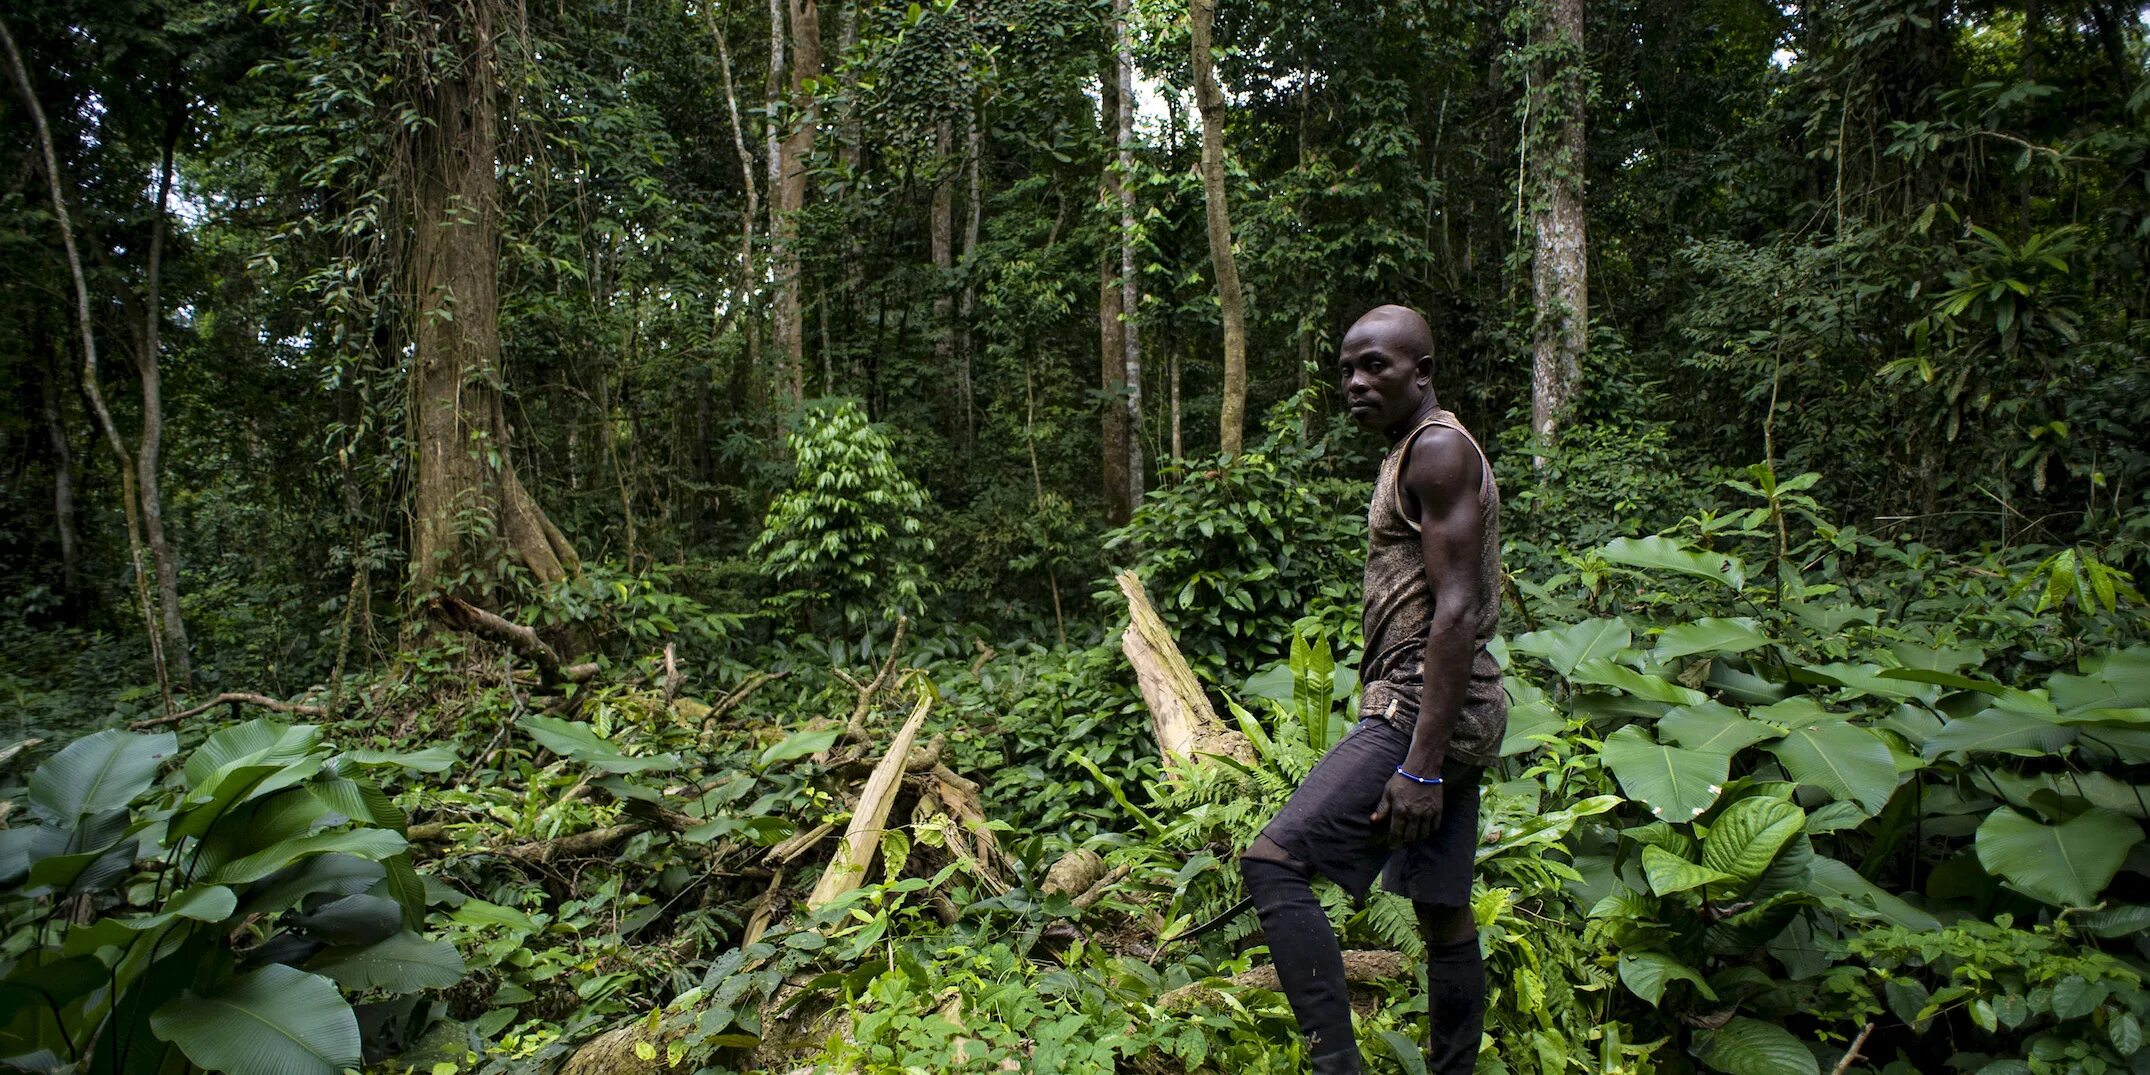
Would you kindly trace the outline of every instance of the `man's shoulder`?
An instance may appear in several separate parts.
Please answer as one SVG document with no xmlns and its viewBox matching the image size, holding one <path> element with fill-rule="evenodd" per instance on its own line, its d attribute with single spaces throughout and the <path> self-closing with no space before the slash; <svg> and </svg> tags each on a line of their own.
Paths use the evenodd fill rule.
<svg viewBox="0 0 2150 1075">
<path fill-rule="evenodd" d="M 1415 492 L 1463 488 L 1475 490 L 1483 479 L 1483 468 L 1478 447 L 1468 433 L 1454 426 L 1442 423 L 1429 423 L 1418 430 L 1411 439 L 1404 469 L 1405 484 Z"/>
</svg>

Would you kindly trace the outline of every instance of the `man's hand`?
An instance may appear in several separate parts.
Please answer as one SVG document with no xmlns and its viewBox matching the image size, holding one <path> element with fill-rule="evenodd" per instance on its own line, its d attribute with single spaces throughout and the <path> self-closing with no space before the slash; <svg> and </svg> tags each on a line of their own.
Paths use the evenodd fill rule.
<svg viewBox="0 0 2150 1075">
<path fill-rule="evenodd" d="M 1432 838 L 1438 829 L 1444 805 L 1444 786 L 1423 784 L 1400 775 L 1393 775 L 1385 786 L 1382 799 L 1370 819 L 1373 824 L 1380 825 L 1386 820 L 1389 826 L 1389 839 L 1392 844 L 1413 843 Z"/>
</svg>

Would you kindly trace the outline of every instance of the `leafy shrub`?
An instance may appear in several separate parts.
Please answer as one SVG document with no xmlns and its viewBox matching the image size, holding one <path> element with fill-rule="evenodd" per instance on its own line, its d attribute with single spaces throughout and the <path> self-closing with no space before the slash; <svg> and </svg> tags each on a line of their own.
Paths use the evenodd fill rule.
<svg viewBox="0 0 2150 1075">
<path fill-rule="evenodd" d="M 928 583 L 922 566 L 935 544 L 924 532 L 924 517 L 930 506 L 925 492 L 899 469 L 892 440 L 869 422 L 857 400 L 839 399 L 812 406 L 787 438 L 797 468 L 790 487 L 771 502 L 760 534 L 748 552 L 763 557 L 770 578 L 794 587 L 772 599 L 777 608 L 792 612 L 827 603 L 840 611 L 846 623 L 854 625 L 899 611 L 916 612 Z"/>
<path fill-rule="evenodd" d="M 453 758 L 440 751 L 411 755 L 331 751 L 316 728 L 252 721 L 212 733 L 158 789 L 158 774 L 177 753 L 175 735 L 105 730 L 75 741 L 42 764 L 29 780 L 28 801 L 38 823 L 0 830 L 0 916 L 7 924 L 0 1047 L 12 1063 L 40 1070 L 165 1070 L 181 1053 L 194 1066 L 246 1075 L 333 1075 L 362 1062 L 361 1018 L 345 995 L 367 996 L 365 1025 L 402 1029 L 427 1017 L 418 993 L 455 984 L 465 971 L 454 947 L 419 935 L 424 889 L 404 852 L 403 816 L 364 771 L 377 765 L 442 768 Z"/>
</svg>

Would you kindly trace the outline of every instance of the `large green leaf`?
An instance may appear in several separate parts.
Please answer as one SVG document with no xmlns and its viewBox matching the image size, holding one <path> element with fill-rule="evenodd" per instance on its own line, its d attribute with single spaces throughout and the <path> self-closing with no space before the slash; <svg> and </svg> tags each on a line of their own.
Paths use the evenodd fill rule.
<svg viewBox="0 0 2150 1075">
<path fill-rule="evenodd" d="M 676 754 L 666 753 L 643 756 L 627 756 L 614 743 L 600 737 L 588 724 L 529 714 L 516 722 L 542 745 L 560 755 L 604 772 L 629 773 L 678 767 L 679 759 Z"/>
<path fill-rule="evenodd" d="M 1855 695 L 1870 695 L 1896 700 L 1915 698 L 1931 700 L 1937 693 L 1931 684 L 1886 675 L 1887 670 L 1875 664 L 1840 663 L 1794 666 L 1790 669 L 1790 676 L 1796 681 L 1838 686 L 1850 691 Z"/>
<path fill-rule="evenodd" d="M 1714 701 L 1706 701 L 1698 705 L 1686 706 L 1667 712 L 1657 725 L 1660 736 L 1669 737 L 1682 747 L 1701 751 L 1731 755 L 1754 743 L 1781 735 L 1780 731 L 1760 722 L 1746 719 L 1729 707 Z"/>
<path fill-rule="evenodd" d="M 1672 539 L 1661 535 L 1641 538 L 1622 538 L 1614 540 L 1598 550 L 1600 556 L 1609 562 L 1631 567 L 1670 571 L 1713 580 L 1737 590 L 1743 587 L 1746 579 L 1744 565 L 1738 558 L 1724 554 L 1691 550 Z"/>
<path fill-rule="evenodd" d="M 2056 752 L 2073 742 L 2079 733 L 2075 728 L 2054 723 L 2052 719 L 2023 708 L 1997 704 L 1968 717 L 1949 721 L 1926 740 L 1921 749 L 1926 758 L 1937 758 L 1945 755 L 2023 751 L 2044 754 Z"/>
<path fill-rule="evenodd" d="M 1660 896 L 1669 895 L 1732 880 L 1728 874 L 1687 860 L 1661 847 L 1644 846 L 1642 860 L 1646 879 L 1652 892 Z"/>
<path fill-rule="evenodd" d="M 28 780 L 28 800 L 34 812 L 48 822 L 71 828 L 81 816 L 121 809 L 149 787 L 161 765 L 176 752 L 176 736 L 169 731 L 146 735 L 110 728 L 76 740 L 40 765 Z"/>
<path fill-rule="evenodd" d="M 201 789 L 221 771 L 241 766 L 258 765 L 287 765 L 306 758 L 320 741 L 320 729 L 309 725 L 288 726 L 264 719 L 257 719 L 220 729 L 212 734 L 188 758 L 182 774 L 188 788 Z"/>
<path fill-rule="evenodd" d="M 1698 653 L 1738 653 L 1767 644 L 1768 639 L 1760 630 L 1755 620 L 1747 617 L 1733 618 L 1708 617 L 1696 621 L 1665 628 L 1651 652 L 1662 661 Z"/>
<path fill-rule="evenodd" d="M 1565 728 L 1566 721 L 1541 689 L 1528 681 L 1508 676 L 1504 682 L 1509 701 L 1507 725 L 1499 753 L 1505 757 L 1529 751 L 1542 745 L 1537 737 L 1556 736 Z"/>
<path fill-rule="evenodd" d="M 2054 704 L 2070 715 L 2096 710 L 2150 707 L 2150 645 L 2138 647 L 2087 657 L 2080 664 L 2081 674 L 2056 674 L 2049 682 L 2049 692 Z"/>
<path fill-rule="evenodd" d="M 1569 677 L 1577 683 L 1611 687 L 1638 698 L 1674 705 L 1697 705 L 1707 700 L 1707 695 L 1660 677 L 1639 672 L 1604 657 L 1596 657 L 1579 663 Z"/>
<path fill-rule="evenodd" d="M 184 890 L 167 901 L 157 913 L 143 916 L 121 916 L 108 919 L 129 930 L 138 932 L 158 928 L 176 918 L 186 918 L 207 922 L 220 922 L 230 917 L 236 908 L 236 897 L 231 889 L 218 885 L 198 885 Z"/>
<path fill-rule="evenodd" d="M 1565 626 L 1544 628 L 1513 638 L 1508 645 L 1512 651 L 1542 657 L 1563 676 L 1569 676 L 1578 664 L 1590 658 L 1615 656 L 1630 645 L 1633 636 L 1625 622 L 1617 618 L 1597 618 Z"/>
<path fill-rule="evenodd" d="M 1701 864 L 1728 876 L 1735 890 L 1744 890 L 1759 880 L 1786 844 L 1804 830 L 1805 812 L 1791 802 L 1760 795 L 1750 795 L 1731 804 L 1718 814 L 1703 842 Z"/>
<path fill-rule="evenodd" d="M 368 749 L 353 749 L 338 755 L 332 760 L 341 772 L 353 767 L 393 767 L 415 772 L 434 774 L 445 772 L 456 764 L 458 756 L 452 745 L 440 744 L 417 751 L 405 752 L 393 752 Z"/>
<path fill-rule="evenodd" d="M 237 883 L 257 880 L 303 858 L 335 852 L 378 860 L 401 852 L 408 844 L 402 835 L 379 829 L 355 829 L 321 833 L 279 841 L 257 852 L 220 864 L 202 879 L 214 883 Z"/>
<path fill-rule="evenodd" d="M 312 938 L 331 945 L 368 945 L 394 935 L 404 925 L 403 907 L 395 900 L 365 892 L 336 898 L 311 911 L 298 916 L 298 924 Z"/>
<path fill-rule="evenodd" d="M 407 930 L 368 945 L 326 948 L 309 962 L 307 969 L 327 976 L 349 989 L 405 993 L 432 988 L 446 988 L 458 982 L 465 972 L 465 964 L 453 944 L 443 940 L 429 940 Z"/>
<path fill-rule="evenodd" d="M 159 1007 L 150 1019 L 156 1037 L 175 1043 L 196 1066 L 233 1075 L 338 1075 L 343 1069 L 361 1066 L 360 1034 L 354 1013 L 329 979 L 281 965 L 270 965 L 234 979 L 226 988 L 206 997 L 189 992 Z"/>
<path fill-rule="evenodd" d="M 1700 1043 L 1701 1057 L 1708 1066 L 1727 1075 L 1818 1075 L 1819 1067 L 1815 1057 L 1790 1031 L 1779 1025 L 1739 1015 L 1721 1027 L 1702 1036 Z"/>
<path fill-rule="evenodd" d="M 1920 931 L 1940 930 L 1942 926 L 1937 918 L 1867 880 L 1845 862 L 1817 855 L 1810 864 L 1808 888 L 1825 899 L 1832 908 L 1841 912 L 1848 911 L 1862 918 L 1874 917 L 1890 924 Z"/>
<path fill-rule="evenodd" d="M 1630 724 L 1616 731 L 1603 742 L 1602 761 L 1612 770 L 1629 798 L 1640 800 L 1650 806 L 1653 814 L 1667 821 L 1686 822 L 1698 817 L 1716 801 L 1729 772 L 1729 756 L 1654 743 L 1638 728 Z"/>
<path fill-rule="evenodd" d="M 1854 801 L 1870 815 L 1878 813 L 1894 792 L 1899 777 L 1886 742 L 1867 729 L 1840 721 L 1827 721 L 1793 728 L 1784 738 L 1765 747 L 1776 755 L 1790 776 L 1797 782 L 1822 788 L 1837 799 Z"/>
<path fill-rule="evenodd" d="M 1975 843 L 1980 865 L 2023 893 L 2055 906 L 2076 907 L 2091 905 L 2110 882 L 2133 846 L 2144 838 L 2138 823 L 2116 813 L 2094 809 L 2058 825 L 2045 825 L 2005 805 L 1993 811 L 1977 830 Z"/>
<path fill-rule="evenodd" d="M 1618 974 L 1623 983 L 1634 993 L 1654 1006 L 1659 1005 L 1666 989 L 1672 981 L 1686 981 L 1694 985 L 1697 991 L 1710 1000 L 1717 1000 L 1717 995 L 1698 972 L 1664 952 L 1647 950 L 1636 953 L 1620 955 L 1618 962 Z"/>
</svg>

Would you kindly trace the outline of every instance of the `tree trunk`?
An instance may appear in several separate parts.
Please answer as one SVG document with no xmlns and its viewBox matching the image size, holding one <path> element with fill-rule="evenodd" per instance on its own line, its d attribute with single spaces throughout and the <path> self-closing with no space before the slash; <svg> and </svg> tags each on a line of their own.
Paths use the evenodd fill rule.
<svg viewBox="0 0 2150 1075">
<path fill-rule="evenodd" d="M 954 261 L 953 206 L 955 184 L 951 121 L 942 118 L 935 126 L 935 161 L 929 225 L 929 243 L 932 268 L 932 335 L 934 358 L 934 376 L 947 385 L 955 376 L 955 340 L 953 274 Z M 960 434 L 960 417 L 943 411 L 951 440 Z"/>
<path fill-rule="evenodd" d="M 1116 45 L 1117 121 L 1118 160 L 1121 178 L 1117 191 L 1120 211 L 1120 239 L 1121 327 L 1127 420 L 1127 495 L 1131 510 L 1141 504 L 1145 486 L 1141 400 L 1142 360 L 1137 320 L 1140 308 L 1140 287 L 1137 256 L 1137 221 L 1133 188 L 1130 179 L 1134 166 L 1134 96 L 1130 0 L 1114 0 Z"/>
<path fill-rule="evenodd" d="M 48 367 L 41 381 L 42 412 L 52 452 L 55 524 L 62 560 L 62 596 L 66 613 L 70 618 L 77 613 L 81 589 L 79 540 L 77 534 L 74 500 L 72 450 L 63 416 L 60 388 L 60 366 Z M 46 342 L 40 321 L 37 337 L 40 344 Z M 42 355 L 43 346 L 34 349 Z"/>
<path fill-rule="evenodd" d="M 982 223 L 982 138 L 977 104 L 974 100 L 968 112 L 965 160 L 966 188 L 966 216 L 960 260 L 964 272 L 957 317 L 958 329 L 958 389 L 962 419 L 962 442 L 966 459 L 975 440 L 974 353 L 973 321 L 975 309 L 975 256 Z"/>
<path fill-rule="evenodd" d="M 774 208 L 777 215 L 772 233 L 777 287 L 777 307 L 774 320 L 778 368 L 777 400 L 795 408 L 804 398 L 804 330 L 797 216 L 805 204 L 808 164 L 814 148 L 819 109 L 807 83 L 819 77 L 822 68 L 817 0 L 789 0 L 791 50 L 790 93 L 786 117 L 789 128 L 780 145 L 780 163 Z M 773 21 L 779 6 L 772 0 Z M 779 46 L 772 44 L 773 58 Z"/>
<path fill-rule="evenodd" d="M 519 481 L 512 459 L 504 404 L 498 318 L 499 220 L 497 200 L 493 12 L 486 1 L 451 5 L 440 14 L 456 60 L 421 92 L 421 113 L 429 120 L 414 136 L 411 159 L 414 215 L 409 262 L 415 323 L 410 415 L 417 450 L 411 566 L 413 595 L 422 600 L 438 595 L 481 595 L 495 584 L 481 573 L 493 561 L 491 541 L 542 583 L 560 582 L 579 569 L 579 557 Z"/>
<path fill-rule="evenodd" d="M 141 394 L 141 429 L 135 461 L 144 535 L 153 565 L 166 661 L 172 680 L 182 687 L 191 681 L 190 647 L 180 612 L 176 562 L 166 537 L 159 479 L 159 466 L 164 419 L 161 398 L 161 274 L 167 210 L 173 178 L 173 156 L 184 119 L 180 112 L 167 124 L 156 183 L 156 198 L 147 255 L 140 344 L 137 362 Z"/>
<path fill-rule="evenodd" d="M 1102 247 L 1099 256 L 1099 312 L 1101 388 L 1104 400 L 1101 425 L 1102 476 L 1106 522 L 1113 526 L 1125 525 L 1133 508 L 1129 500 L 1127 409 L 1122 399 L 1126 386 L 1122 312 L 1122 291 L 1115 268 L 1118 253 Z M 1116 71 L 1109 63 L 1101 81 L 1102 93 L 1100 131 L 1109 145 L 1118 121 L 1118 83 Z M 1112 154 L 1108 154 L 1103 168 L 1100 189 L 1101 201 L 1108 206 L 1118 206 L 1121 182 Z"/>
<path fill-rule="evenodd" d="M 1530 159 L 1534 174 L 1532 216 L 1534 227 L 1533 289 L 1535 301 L 1532 430 L 1540 449 L 1534 463 L 1541 468 L 1580 386 L 1582 358 L 1587 344 L 1588 313 L 1585 221 L 1583 205 L 1584 161 L 1584 86 L 1583 13 L 1581 0 L 1548 0 L 1544 9 L 1550 14 L 1534 81 L 1540 95 L 1539 128 Z"/>
<path fill-rule="evenodd" d="M 1211 54 L 1211 33 L 1216 10 L 1214 0 L 1191 0 L 1192 59 L 1202 128 L 1201 173 L 1205 192 L 1208 238 L 1223 324 L 1224 350 L 1220 420 L 1220 448 L 1227 457 L 1236 457 L 1242 450 L 1247 387 L 1245 307 L 1233 246 L 1224 172 L 1224 105 Z"/>
<path fill-rule="evenodd" d="M 138 601 L 165 713 L 174 712 L 169 672 L 150 592 L 133 459 L 105 403 L 98 377 L 98 355 L 90 295 L 48 123 L 12 34 L 4 21 L 0 19 L 0 48 L 5 51 L 10 76 L 32 121 L 51 203 L 75 297 L 75 316 L 82 352 L 82 388 L 92 413 L 118 463 L 131 564 Z"/>
</svg>

